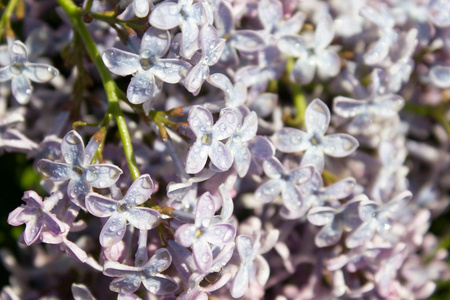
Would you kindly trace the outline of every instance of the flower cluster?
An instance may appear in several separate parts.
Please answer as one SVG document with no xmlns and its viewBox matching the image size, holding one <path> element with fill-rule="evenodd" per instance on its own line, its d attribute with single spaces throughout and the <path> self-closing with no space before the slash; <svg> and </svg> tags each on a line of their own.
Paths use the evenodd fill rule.
<svg viewBox="0 0 450 300">
<path fill-rule="evenodd" d="M 0 152 L 26 153 L 38 185 L 28 187 L 22 199 L 24 203 L 8 213 L 7 223 L 25 228 L 18 241 L 35 250 L 19 249 L 21 261 L 7 248 L 0 253 L 0 259 L 11 274 L 10 283 L 1 290 L 0 299 L 35 299 L 40 297 L 56 299 L 150 299 L 425 299 L 434 293 L 439 280 L 450 279 L 447 252 L 429 226 L 448 206 L 450 125 L 450 6 L 446 0 L 409 1 L 175 0 L 94 1 L 49 0 L 42 3 L 10 0 L 0 20 L 0 38 L 8 42 L 0 48 Z M 43 83 L 32 88 L 31 82 Z"/>
</svg>

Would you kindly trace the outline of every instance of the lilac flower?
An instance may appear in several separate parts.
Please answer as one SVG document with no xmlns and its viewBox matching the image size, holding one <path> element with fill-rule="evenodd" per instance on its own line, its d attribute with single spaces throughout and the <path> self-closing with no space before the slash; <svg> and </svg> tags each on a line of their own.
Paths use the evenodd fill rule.
<svg viewBox="0 0 450 300">
<path fill-rule="evenodd" d="M 122 76 L 134 75 L 127 89 L 127 97 L 131 103 L 138 104 L 149 101 L 150 103 L 154 102 L 161 91 L 162 85 L 162 81 L 169 83 L 177 83 L 184 78 L 191 65 L 188 63 L 179 59 L 162 59 L 168 49 L 170 44 L 170 36 L 169 32 L 165 30 L 161 30 L 151 27 L 143 35 L 139 51 L 139 55 L 114 48 L 111 48 L 102 53 L 102 58 L 105 64 L 112 73 Z"/>
<path fill-rule="evenodd" d="M 229 78 L 223 74 L 219 73 L 214 73 L 207 78 L 208 82 L 212 85 L 220 89 L 224 92 L 225 96 L 225 103 L 226 107 L 237 108 L 243 105 L 247 99 L 247 88 L 243 82 L 237 82 L 233 85 Z"/>
<path fill-rule="evenodd" d="M 95 193 L 89 193 L 86 197 L 86 208 L 92 214 L 98 217 L 109 217 L 100 234 L 100 244 L 104 247 L 109 247 L 119 242 L 125 234 L 127 222 L 133 226 L 141 230 L 149 230 L 156 227 L 160 223 L 161 217 L 159 213 L 153 209 L 144 207 L 137 206 L 147 201 L 153 191 L 153 182 L 148 174 L 145 174 L 136 179 L 130 187 L 122 200 L 116 201 Z"/>
<path fill-rule="evenodd" d="M 321 19 L 317 26 L 314 37 L 314 42 L 312 46 L 308 46 L 302 37 L 297 35 L 287 35 L 280 38 L 277 43 L 278 48 L 287 55 L 298 58 L 291 72 L 291 78 L 300 85 L 309 84 L 313 79 L 316 72 L 321 79 L 326 79 L 338 75 L 340 68 L 340 59 L 336 52 L 327 48 L 333 39 L 334 35 L 333 23 L 330 17 L 328 16 Z"/>
<path fill-rule="evenodd" d="M 264 203 L 272 202 L 281 192 L 284 206 L 289 210 L 297 210 L 301 205 L 302 207 L 303 197 L 300 190 L 300 186 L 309 180 L 314 172 L 314 166 L 305 166 L 297 168 L 289 172 L 283 166 L 275 157 L 264 161 L 263 166 L 265 172 L 271 179 L 261 185 L 255 192 L 255 199 Z"/>
<path fill-rule="evenodd" d="M 147 263 L 140 267 L 127 266 L 116 262 L 109 262 L 111 261 L 105 262 L 103 274 L 112 277 L 119 277 L 111 282 L 110 289 L 118 293 L 127 294 L 133 293 L 139 288 L 142 283 L 149 292 L 158 296 L 172 293 L 178 289 L 178 284 L 170 277 L 162 274 L 170 265 L 172 261 L 171 254 L 164 248 L 162 248 L 157 250 Z"/>
<path fill-rule="evenodd" d="M 359 215 L 363 223 L 347 236 L 346 243 L 347 247 L 354 248 L 362 245 L 371 239 L 376 232 L 380 233 L 382 236 L 386 237 L 394 222 L 398 216 L 399 212 L 404 208 L 413 195 L 408 191 L 404 191 L 387 203 L 383 205 L 381 205 L 369 200 L 362 201 L 359 208 Z"/>
<path fill-rule="evenodd" d="M 350 125 L 349 131 L 354 133 L 361 132 L 373 133 L 377 128 L 374 123 L 379 120 L 387 119 L 396 117 L 404 105 L 404 101 L 402 97 L 398 95 L 389 93 L 387 89 L 383 84 L 384 74 L 381 69 L 376 69 L 371 73 L 372 83 L 372 94 L 366 99 L 362 100 L 358 100 L 345 97 L 339 96 L 334 99 L 333 111 L 338 115 L 344 118 L 355 118 Z"/>
<path fill-rule="evenodd" d="M 218 39 L 217 34 L 215 29 L 212 25 L 206 24 L 201 29 L 199 37 L 202 55 L 198 64 L 193 67 L 189 72 L 186 77 L 184 83 L 188 91 L 196 95 L 198 94 L 204 81 L 209 77 L 210 72 L 209 67 L 217 63 L 221 55 L 224 48 L 225 43 L 225 39 Z"/>
<path fill-rule="evenodd" d="M 186 163 L 186 172 L 192 174 L 196 174 L 202 170 L 206 163 L 208 155 L 212 162 L 219 170 L 224 171 L 228 170 L 231 166 L 233 162 L 233 158 L 228 148 L 220 141 L 229 137 L 234 133 L 238 125 L 239 117 L 233 109 L 223 109 L 221 116 L 217 122 L 213 125 L 213 118 L 210 112 L 206 109 L 199 106 L 194 106 L 189 112 L 188 122 L 197 139 L 188 152 Z"/>
<path fill-rule="evenodd" d="M 430 70 L 429 75 L 432 85 L 433 83 L 436 87 L 445 89 L 446 88 L 450 88 L 450 66 L 446 66 L 436 65 L 438 66 L 433 66 Z"/>
<path fill-rule="evenodd" d="M 210 193 L 206 192 L 198 199 L 195 215 L 195 224 L 185 224 L 178 228 L 175 234 L 175 240 L 181 245 L 185 247 L 192 247 L 195 262 L 200 272 L 206 272 L 211 268 L 213 257 L 209 243 L 216 245 L 223 245 L 229 243 L 234 240 L 236 229 L 230 224 L 225 224 L 215 223 L 213 220 L 215 210 L 214 201 Z"/>
<path fill-rule="evenodd" d="M 58 75 L 58 70 L 50 65 L 33 63 L 28 62 L 27 50 L 24 44 L 19 41 L 15 41 L 9 44 L 9 65 L 5 66 L 0 69 L 0 83 L 11 79 L 11 86 L 13 95 L 20 104 L 27 104 L 30 99 L 32 91 L 30 80 L 35 82 L 42 83 L 48 82 Z"/>
<path fill-rule="evenodd" d="M 328 247 L 338 243 L 342 236 L 342 232 L 349 232 L 356 228 L 361 222 L 358 213 L 358 206 L 361 199 L 353 199 L 337 209 L 330 207 L 314 207 L 309 210 L 307 217 L 309 222 L 317 226 L 324 226 L 315 237 L 315 244 L 319 247 Z"/>
<path fill-rule="evenodd" d="M 182 32 L 181 51 L 182 56 L 189 60 L 198 48 L 199 26 L 205 24 L 206 20 L 205 10 L 202 2 L 197 2 L 193 4 L 193 0 L 179 0 L 177 3 L 175 2 L 164 1 L 158 5 L 154 7 L 149 17 L 150 24 L 155 27 L 162 30 L 168 30 L 180 26 Z"/>
<path fill-rule="evenodd" d="M 330 120 L 330 112 L 327 106 L 319 99 L 314 99 L 308 106 L 305 113 L 306 132 L 292 128 L 284 128 L 278 131 L 273 135 L 272 139 L 278 150 L 289 153 L 305 151 L 302 161 L 302 165 L 313 164 L 320 173 L 324 167 L 324 154 L 335 157 L 343 157 L 348 155 L 355 151 L 359 144 L 357 140 L 348 134 L 333 134 L 325 136 Z"/>
<path fill-rule="evenodd" d="M 231 293 L 234 298 L 239 298 L 244 295 L 250 283 L 255 275 L 256 273 L 256 280 L 261 286 L 265 285 L 269 277 L 270 273 L 269 265 L 260 253 L 260 233 L 256 232 L 252 237 L 245 235 L 239 235 L 236 239 L 236 244 L 241 262 L 238 270 L 232 282 Z"/>
<path fill-rule="evenodd" d="M 51 211 L 55 205 L 57 200 L 55 196 L 52 196 L 43 201 L 41 197 L 35 191 L 26 191 L 22 199 L 26 204 L 17 208 L 9 214 L 7 222 L 13 226 L 18 226 L 26 223 L 26 227 L 23 236 L 26 245 L 30 245 L 37 241 L 37 240 L 43 231 L 47 231 L 51 234 L 55 236 L 66 230 L 63 225 Z"/>
<path fill-rule="evenodd" d="M 114 184 L 122 173 L 122 170 L 116 166 L 109 164 L 96 164 L 90 165 L 99 144 L 94 138 L 85 149 L 83 140 L 77 132 L 72 130 L 64 136 L 61 146 L 61 151 L 66 163 L 55 162 L 45 159 L 39 160 L 39 171 L 52 181 L 60 182 L 69 180 L 67 191 L 70 199 L 79 206 L 84 207 L 84 198 L 90 191 L 90 186 L 98 188 L 107 188 Z"/>
</svg>

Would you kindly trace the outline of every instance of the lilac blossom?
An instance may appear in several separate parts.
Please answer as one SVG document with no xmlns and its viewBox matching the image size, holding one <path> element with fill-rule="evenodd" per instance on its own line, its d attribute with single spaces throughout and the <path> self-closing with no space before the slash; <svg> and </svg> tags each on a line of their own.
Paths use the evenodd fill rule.
<svg viewBox="0 0 450 300">
<path fill-rule="evenodd" d="M 450 66 L 444 66 L 436 65 L 438 66 L 434 66 L 430 69 L 429 76 L 432 84 L 439 88 L 449 88 L 450 86 Z"/>
<path fill-rule="evenodd" d="M 241 107 L 246 102 L 247 98 L 247 88 L 243 82 L 236 82 L 234 85 L 228 77 L 221 73 L 214 73 L 208 77 L 207 81 L 214 86 L 220 89 L 224 92 L 225 96 L 225 103 L 226 107 L 237 108 Z"/>
<path fill-rule="evenodd" d="M 324 167 L 324 154 L 335 157 L 344 157 L 350 155 L 359 145 L 358 140 L 347 134 L 335 134 L 325 135 L 329 125 L 330 119 L 330 112 L 327 106 L 319 99 L 314 99 L 308 106 L 305 113 L 305 122 L 307 132 L 292 128 L 284 128 L 278 131 L 273 135 L 272 139 L 278 150 L 289 153 L 305 151 L 302 161 L 302 165 L 312 164 L 316 167 L 318 171 L 322 171 Z"/>
<path fill-rule="evenodd" d="M 229 169 L 233 162 L 233 157 L 228 148 L 220 141 L 229 137 L 235 132 L 239 121 L 239 117 L 233 109 L 224 109 L 218 121 L 213 126 L 213 118 L 210 112 L 206 109 L 199 106 L 194 106 L 189 112 L 188 120 L 190 127 L 196 136 L 196 140 L 190 149 L 186 161 L 186 171 L 191 174 L 195 174 L 201 171 L 205 165 L 208 157 L 210 158 L 212 163 L 221 171 L 225 171 Z"/>
<path fill-rule="evenodd" d="M 26 223 L 26 227 L 23 236 L 26 245 L 30 245 L 36 242 L 41 235 L 42 231 L 46 231 L 55 236 L 66 230 L 61 222 L 51 211 L 59 199 L 56 195 L 50 197 L 43 201 L 41 197 L 34 191 L 29 191 L 24 193 L 22 200 L 27 204 L 17 208 L 8 215 L 8 223 L 13 226 L 18 226 Z"/>
<path fill-rule="evenodd" d="M 162 86 L 162 81 L 169 83 L 177 83 L 184 78 L 191 65 L 183 60 L 177 59 L 162 58 L 168 50 L 170 43 L 170 36 L 168 31 L 164 30 L 160 30 L 152 27 L 147 30 L 143 36 L 138 54 L 128 52 L 115 48 L 111 48 L 102 53 L 102 58 L 105 64 L 112 73 L 122 76 L 134 75 L 127 89 L 127 97 L 132 104 L 139 104 L 145 102 L 149 102 L 151 106 L 160 94 Z"/>
<path fill-rule="evenodd" d="M 215 245 L 223 245 L 229 243 L 234 240 L 236 229 L 230 224 L 214 223 L 214 214 L 215 210 L 214 201 L 210 193 L 206 191 L 198 200 L 195 212 L 195 223 L 182 225 L 175 233 L 175 240 L 181 245 L 185 247 L 192 247 L 195 262 L 200 272 L 205 272 L 210 269 L 213 261 L 213 255 L 209 243 Z"/>
<path fill-rule="evenodd" d="M 86 197 L 86 208 L 92 214 L 98 217 L 109 217 L 100 234 L 100 244 L 104 247 L 109 247 L 119 242 L 125 234 L 127 222 L 138 229 L 145 230 L 149 230 L 156 227 L 161 222 L 161 217 L 159 213 L 153 209 L 139 206 L 148 200 L 153 191 L 153 182 L 148 174 L 145 174 L 136 179 L 127 192 L 123 199 L 116 201 L 95 193 L 89 193 Z"/>
<path fill-rule="evenodd" d="M 63 182 L 68 180 L 67 192 L 70 199 L 79 206 L 84 207 L 84 198 L 90 191 L 92 186 L 98 188 L 106 188 L 112 186 L 118 179 L 122 173 L 121 169 L 116 166 L 109 164 L 91 164 L 91 163 L 99 144 L 95 137 L 91 141 L 85 149 L 83 140 L 79 134 L 75 131 L 70 131 L 64 136 L 61 146 L 61 152 L 65 162 L 54 162 L 47 159 L 43 159 L 39 161 L 39 168 L 40 172 L 52 181 L 57 182 Z"/>
<path fill-rule="evenodd" d="M 125 265 L 115 262 L 106 262 L 104 268 L 103 272 L 106 276 L 115 277 L 119 277 L 111 282 L 110 287 L 111 290 L 122 294 L 132 294 L 139 288 L 142 283 L 149 292 L 156 295 L 166 295 L 174 292 L 178 288 L 178 284 L 171 277 L 161 274 L 172 264 L 172 258 L 169 252 L 164 248 L 159 248 L 153 255 L 147 263 L 142 266 L 136 266 L 136 267 Z"/>
<path fill-rule="evenodd" d="M 29 102 L 33 89 L 29 80 L 40 83 L 44 83 L 49 81 L 59 74 L 58 69 L 46 64 L 32 63 L 28 62 L 27 50 L 25 45 L 19 41 L 9 42 L 9 64 L 0 69 L 0 82 L 11 80 L 11 86 L 12 92 L 16 100 L 21 104 L 26 104 Z"/>
</svg>

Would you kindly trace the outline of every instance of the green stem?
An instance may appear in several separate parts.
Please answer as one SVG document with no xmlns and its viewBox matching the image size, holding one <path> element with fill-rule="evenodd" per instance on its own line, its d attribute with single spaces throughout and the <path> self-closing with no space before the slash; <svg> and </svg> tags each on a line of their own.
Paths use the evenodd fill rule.
<svg viewBox="0 0 450 300">
<path fill-rule="evenodd" d="M 289 79 L 292 95 L 293 93 L 293 101 L 297 112 L 294 119 L 289 118 L 286 120 L 289 126 L 297 127 L 304 126 L 304 116 L 307 106 L 307 102 L 304 94 L 300 86 L 290 80 Z M 289 59 L 286 66 L 286 73 L 288 77 L 294 65 L 294 59 Z"/>
<path fill-rule="evenodd" d="M 12 35 L 14 38 L 14 34 L 11 28 L 10 19 L 13 13 L 15 8 L 19 2 L 21 0 L 9 0 L 0 20 L 0 31 L 3 36 L 3 30 L 7 31 L 5 36 Z"/>
<path fill-rule="evenodd" d="M 108 100 L 108 112 L 112 114 L 116 121 L 123 146 L 125 156 L 132 179 L 136 180 L 140 175 L 135 159 L 131 140 L 124 117 L 119 105 L 119 93 L 118 88 L 111 76 L 109 71 L 104 64 L 95 44 L 88 30 L 82 20 L 81 10 L 70 0 L 57 0 L 68 16 L 74 28 L 82 38 L 88 54 L 91 59 L 95 64 L 101 78 Z"/>
</svg>

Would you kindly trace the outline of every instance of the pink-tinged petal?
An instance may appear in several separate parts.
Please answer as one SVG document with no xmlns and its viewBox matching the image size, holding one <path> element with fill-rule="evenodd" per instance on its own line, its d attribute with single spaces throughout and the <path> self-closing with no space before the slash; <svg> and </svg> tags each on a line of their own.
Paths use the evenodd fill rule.
<svg viewBox="0 0 450 300">
<path fill-rule="evenodd" d="M 237 128 L 240 123 L 240 118 L 234 109 L 224 108 L 221 112 L 221 116 L 212 129 L 212 134 L 214 139 L 218 140 L 222 140 L 227 138 L 234 134 Z"/>
<path fill-rule="evenodd" d="M 264 161 L 270 158 L 275 155 L 275 147 L 266 137 L 260 136 L 256 136 L 253 142 L 253 144 L 251 148 L 251 152 L 254 157 L 259 160 Z"/>
<path fill-rule="evenodd" d="M 72 177 L 74 173 L 72 167 L 71 167 L 64 163 L 59 163 L 55 162 L 45 159 L 41 159 L 38 164 L 39 170 L 42 174 L 52 181 L 58 182 L 60 181 L 64 181 L 69 179 L 72 178 Z"/>
<path fill-rule="evenodd" d="M 100 235 L 100 244 L 104 247 L 109 247 L 119 242 L 123 237 L 125 233 L 126 229 L 126 218 L 125 214 L 121 213 L 114 213 L 105 224 L 102 229 Z"/>
<path fill-rule="evenodd" d="M 330 44 L 334 37 L 334 32 L 333 21 L 329 15 L 325 15 L 318 23 L 314 36 L 314 47 L 316 50 L 325 48 Z"/>
<path fill-rule="evenodd" d="M 304 154 L 301 162 L 301 166 L 312 165 L 314 165 L 319 172 L 322 172 L 324 168 L 324 156 L 322 150 L 318 149 L 316 148 L 318 147 L 314 147 L 307 150 Z"/>
<path fill-rule="evenodd" d="M 331 119 L 330 112 L 327 106 L 324 102 L 317 98 L 309 104 L 306 110 L 305 115 L 305 122 L 308 133 L 318 133 L 324 135 L 328 128 Z"/>
<path fill-rule="evenodd" d="M 211 267 L 213 259 L 212 253 L 209 244 L 203 239 L 198 239 L 193 245 L 193 254 L 196 265 L 200 271 L 201 272 L 207 272 Z"/>
<path fill-rule="evenodd" d="M 160 224 L 161 220 L 161 215 L 155 210 L 150 208 L 142 207 L 129 208 L 126 213 L 128 222 L 133 226 L 141 230 L 149 230 L 154 228 Z"/>
<path fill-rule="evenodd" d="M 308 84 L 313 80 L 315 72 L 316 67 L 316 63 L 315 59 L 312 58 L 307 56 L 303 56 L 298 59 L 294 65 L 294 66 L 291 72 L 291 77 L 297 84 L 304 85 Z"/>
<path fill-rule="evenodd" d="M 176 83 L 180 82 L 184 78 L 185 78 L 189 70 L 192 66 L 187 62 L 182 60 L 176 59 L 160 59 L 157 64 L 154 65 L 151 69 L 154 75 L 163 81 L 169 83 Z"/>
<path fill-rule="evenodd" d="M 263 203 L 268 203 L 275 199 L 281 192 L 282 188 L 282 185 L 279 179 L 271 179 L 260 186 L 255 192 L 255 200 L 259 201 Z"/>
<path fill-rule="evenodd" d="M 330 156 L 335 157 L 344 157 L 349 155 L 354 152 L 359 145 L 358 141 L 353 137 L 347 134 L 333 134 L 323 137 L 321 143 L 322 149 L 324 153 Z"/>
<path fill-rule="evenodd" d="M 85 152 L 84 147 L 84 143 L 82 138 L 76 131 L 72 130 L 66 134 L 61 144 L 61 151 L 64 158 L 67 163 L 72 165 L 79 166 L 83 166 Z"/>
<path fill-rule="evenodd" d="M 339 96 L 335 98 L 334 97 L 333 111 L 338 115 L 344 118 L 350 118 L 362 114 L 367 111 L 367 102 L 362 100 L 357 100 L 345 97 Z"/>
<path fill-rule="evenodd" d="M 35 218 L 31 218 L 26 224 L 26 227 L 24 232 L 23 235 L 25 243 L 28 246 L 34 243 L 38 238 L 42 230 L 42 225 L 43 225 L 40 220 Z"/>
<path fill-rule="evenodd" d="M 282 190 L 282 196 L 283 202 L 285 206 L 288 210 L 295 211 L 299 209 L 303 204 L 303 198 L 299 188 L 291 183 L 286 183 L 283 189 Z"/>
<path fill-rule="evenodd" d="M 277 149 L 281 151 L 286 153 L 290 153 L 304 151 L 308 148 L 310 144 L 309 142 L 309 138 L 308 134 L 300 130 L 286 127 L 276 132 L 272 137 L 272 140 Z"/>
<path fill-rule="evenodd" d="M 9 65 L 2 68 L 0 68 L 0 82 L 2 82 L 10 80 L 13 76 L 13 74 L 11 70 L 11 65 L 10 67 Z"/>
<path fill-rule="evenodd" d="M 43 223 L 45 224 L 46 228 L 51 234 L 56 236 L 57 235 L 61 233 L 65 230 L 63 225 L 60 220 L 56 218 L 57 217 L 50 213 L 44 213 L 44 214 L 41 218 Z"/>
<path fill-rule="evenodd" d="M 334 209 L 330 207 L 314 207 L 312 208 L 311 208 L 307 215 L 308 221 L 314 225 L 319 226 L 323 226 L 331 223 L 334 219 L 336 213 L 335 209 Z"/>
<path fill-rule="evenodd" d="M 138 55 L 133 53 L 114 48 L 111 48 L 103 52 L 102 57 L 103 61 L 108 69 L 113 73 L 117 75 L 124 76 L 134 74 L 142 68 L 139 61 L 140 59 Z"/>
<path fill-rule="evenodd" d="M 348 248 L 355 248 L 361 246 L 371 239 L 375 233 L 375 232 L 377 228 L 377 222 L 372 222 L 374 221 L 370 220 L 362 224 L 354 231 L 349 234 L 346 239 L 346 244 Z"/>
<path fill-rule="evenodd" d="M 209 67 L 204 64 L 200 63 L 196 65 L 189 71 L 189 72 L 186 77 L 184 83 L 185 86 L 188 91 L 194 94 L 198 93 L 203 83 L 209 75 Z"/>
<path fill-rule="evenodd" d="M 189 112 L 188 118 L 188 122 L 191 129 L 197 137 L 203 137 L 205 133 L 209 133 L 212 127 L 213 119 L 212 115 L 210 111 L 200 106 L 194 106 Z"/>
<path fill-rule="evenodd" d="M 193 22 L 183 21 L 181 24 L 182 38 L 180 51 L 182 56 L 187 59 L 191 59 L 191 58 L 199 48 L 199 44 L 198 40 L 199 36 L 199 30 L 198 25 Z"/>
<path fill-rule="evenodd" d="M 24 69 L 23 68 L 23 73 L 26 77 L 32 81 L 36 82 L 43 83 L 47 82 L 51 80 L 59 74 L 59 71 L 55 68 L 49 65 L 45 64 L 40 64 L 28 63 Z"/>
<path fill-rule="evenodd" d="M 264 257 L 260 255 L 256 255 L 254 262 L 254 266 L 257 268 L 256 277 L 256 281 L 262 286 L 264 286 L 267 282 L 269 278 L 270 274 L 270 268 L 268 263 L 264 258 Z"/>
<path fill-rule="evenodd" d="M 450 88 L 450 66 L 436 66 L 432 67 L 429 74 L 432 84 L 433 84 L 439 88 L 446 89 L 446 88 Z M 1 74 L 0 76 L 0 82 L 1 80 Z"/>
<path fill-rule="evenodd" d="M 149 19 L 150 24 L 158 29 L 167 30 L 174 28 L 180 24 L 181 16 L 179 10 L 178 4 L 174 2 L 164 2 L 159 5 L 155 6 L 152 10 Z"/>
<path fill-rule="evenodd" d="M 172 258 L 169 252 L 166 248 L 161 248 L 157 250 L 156 250 L 152 257 L 150 259 L 146 264 L 144 267 L 144 272 L 147 274 L 154 274 L 161 273 L 166 270 L 170 266 L 172 262 Z"/>
<path fill-rule="evenodd" d="M 169 48 L 170 44 L 170 33 L 166 30 L 160 30 L 154 27 L 150 27 L 144 34 L 141 41 L 140 52 L 141 57 L 150 58 L 157 57 L 161 57 L 165 55 Z"/>
<path fill-rule="evenodd" d="M 258 15 L 261 22 L 264 27 L 267 31 L 271 31 L 276 25 L 278 23 L 283 19 L 282 3 L 277 0 L 261 0 L 258 5 Z"/>
<path fill-rule="evenodd" d="M 236 234 L 236 230 L 234 226 L 230 224 L 217 224 L 207 228 L 204 232 L 202 236 L 205 240 L 212 244 L 217 245 L 223 245 L 229 243 L 234 240 L 234 238 Z"/>
<path fill-rule="evenodd" d="M 131 80 L 129 85 L 127 89 L 127 97 L 130 102 L 134 104 L 140 104 L 144 102 L 154 100 L 159 94 L 161 89 L 158 85 L 152 72 L 141 71 L 136 74 Z"/>
<path fill-rule="evenodd" d="M 340 61 L 339 57 L 337 53 L 330 51 L 324 50 L 319 53 L 317 53 L 316 58 L 317 68 L 317 72 L 318 76 L 322 79 L 327 79 L 335 76 L 339 73 L 340 69 Z"/>
<path fill-rule="evenodd" d="M 85 176 L 87 182 L 91 185 L 96 188 L 106 188 L 112 186 L 118 180 L 120 176 L 123 172 L 120 168 L 114 165 L 110 164 L 97 164 L 86 167 Z"/>
<path fill-rule="evenodd" d="M 23 224 L 32 218 L 34 216 L 28 215 L 26 215 L 22 214 L 26 208 L 27 207 L 22 205 L 13 210 L 8 216 L 7 223 L 12 226 L 19 226 Z"/>
<path fill-rule="evenodd" d="M 212 163 L 221 171 L 225 171 L 229 169 L 232 165 L 233 163 L 233 157 L 228 147 L 221 142 L 214 140 L 213 140 L 210 151 L 209 156 L 211 160 Z"/>
<path fill-rule="evenodd" d="M 74 300 L 95 300 L 95 298 L 94 297 L 86 286 L 82 284 L 77 284 L 73 283 L 71 287 L 71 291 L 74 298 Z"/>
<path fill-rule="evenodd" d="M 23 105 L 28 103 L 30 99 L 32 91 L 32 87 L 30 81 L 24 74 L 21 74 L 16 76 L 12 77 L 11 88 L 13 94 L 15 98 L 19 103 Z"/>
<path fill-rule="evenodd" d="M 68 255 L 74 258 L 80 262 L 85 263 L 88 257 L 85 251 L 79 247 L 74 243 L 66 239 L 63 240 L 65 251 Z"/>
<path fill-rule="evenodd" d="M 186 161 L 186 172 L 190 174 L 196 174 L 200 172 L 204 167 L 211 149 L 210 150 L 211 147 L 203 144 L 201 140 L 197 140 L 191 147 L 188 153 Z"/>
<path fill-rule="evenodd" d="M 250 275 L 248 270 L 246 266 L 241 265 L 233 280 L 231 290 L 231 294 L 233 298 L 238 298 L 242 297 L 245 293 L 249 285 L 249 277 Z"/>
<path fill-rule="evenodd" d="M 129 188 L 126 194 L 123 199 L 126 204 L 133 205 L 139 205 L 143 203 L 149 199 L 154 189 L 154 185 L 150 175 L 145 174 L 137 178 Z"/>
<path fill-rule="evenodd" d="M 133 293 L 139 288 L 141 284 L 141 280 L 139 276 L 136 274 L 137 275 L 133 275 L 123 278 L 114 279 L 110 284 L 110 289 L 115 292 L 123 294 L 129 294 Z"/>
<path fill-rule="evenodd" d="M 307 47 L 304 38 L 299 35 L 287 35 L 280 37 L 277 41 L 277 46 L 282 53 L 290 57 L 302 57 L 307 56 Z"/>
<path fill-rule="evenodd" d="M 215 206 L 214 204 L 215 202 L 212 196 L 209 192 L 205 192 L 207 193 L 202 194 L 197 203 L 195 213 L 195 226 L 198 228 L 203 227 L 207 227 L 210 225 L 213 215 L 214 217 L 215 211 Z"/>
<path fill-rule="evenodd" d="M 175 233 L 175 241 L 184 247 L 190 247 L 193 243 L 195 240 L 196 228 L 194 225 L 190 224 L 184 224 L 177 229 Z"/>
<path fill-rule="evenodd" d="M 158 296 L 165 295 L 171 293 L 172 293 L 178 289 L 178 284 L 171 278 L 167 276 L 159 274 L 149 277 L 145 277 L 142 282 L 146 289 L 151 293 Z"/>
<path fill-rule="evenodd" d="M 9 53 L 10 63 L 13 64 L 25 64 L 27 61 L 27 50 L 25 45 L 20 41 L 17 40 L 13 42 L 13 43 L 9 48 Z"/>
<path fill-rule="evenodd" d="M 342 231 L 340 227 L 339 229 L 339 222 L 332 222 L 331 224 L 327 225 L 319 231 L 315 238 L 315 244 L 320 248 L 332 246 L 338 243 L 342 236 Z"/>
<path fill-rule="evenodd" d="M 118 201 L 107 198 L 104 196 L 94 193 L 89 193 L 86 197 L 85 203 L 86 205 L 86 209 L 93 215 L 99 217 L 110 217 L 114 213 L 115 213 L 121 204 Z"/>
<path fill-rule="evenodd" d="M 265 45 L 264 39 L 262 35 L 252 30 L 237 30 L 231 39 L 235 42 L 234 46 L 237 50 L 245 52 L 255 52 L 262 49 Z"/>
</svg>

